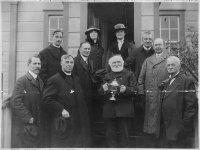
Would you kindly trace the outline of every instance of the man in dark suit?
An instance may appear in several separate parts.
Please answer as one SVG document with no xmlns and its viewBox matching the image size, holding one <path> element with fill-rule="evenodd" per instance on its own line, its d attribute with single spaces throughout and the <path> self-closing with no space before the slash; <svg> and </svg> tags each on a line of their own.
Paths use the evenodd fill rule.
<svg viewBox="0 0 200 150">
<path fill-rule="evenodd" d="M 49 46 L 45 48 L 39 53 L 41 60 L 41 69 L 40 76 L 42 79 L 44 83 L 45 83 L 47 79 L 61 70 L 60 62 L 61 58 L 62 55 L 66 54 L 66 51 L 62 48 L 61 43 L 62 45 L 63 36 L 63 32 L 60 30 L 55 30 L 53 33 L 53 38 L 52 36 L 53 43 L 49 45 Z"/>
<path fill-rule="evenodd" d="M 48 78 L 49 78 L 61 70 L 60 62 L 62 54 L 66 54 L 66 51 L 62 48 L 61 43 L 62 45 L 63 36 L 63 32 L 60 30 L 55 30 L 53 33 L 52 41 L 53 41 L 49 46 L 45 48 L 41 51 L 40 51 L 39 55 L 41 60 L 41 70 L 40 75 L 45 85 Z M 49 142 L 50 133 L 49 130 L 49 117 L 44 110 L 44 113 L 43 113 L 45 121 L 44 120 L 45 132 L 45 142 L 46 147 L 49 147 L 50 143 Z"/>
<path fill-rule="evenodd" d="M 153 36 L 151 32 L 150 31 L 146 31 L 143 33 L 142 40 L 142 44 L 139 48 L 135 49 L 132 50 L 131 53 L 125 61 L 125 68 L 134 72 L 136 79 L 137 81 L 142 67 L 142 65 L 145 59 L 153 55 L 154 54 L 153 43 Z M 135 102 L 134 100 L 135 112 L 135 118 L 133 124 L 134 122 L 134 134 L 137 135 L 141 135 L 142 133 L 142 129 L 144 118 L 144 97 L 141 97 L 137 96 Z"/>
<path fill-rule="evenodd" d="M 103 82 L 104 82 L 99 91 L 101 94 L 105 96 L 105 102 L 103 108 L 103 116 L 105 120 L 106 130 L 106 137 L 108 146 L 111 148 L 117 147 L 122 148 L 129 147 L 129 132 L 128 134 L 129 127 L 128 129 L 130 119 L 134 117 L 134 112 L 133 99 L 132 99 L 135 94 L 136 88 L 136 80 L 134 76 L 133 72 L 127 70 L 123 68 L 124 61 L 121 55 L 115 55 L 109 59 L 109 64 L 111 68 L 111 72 L 107 74 L 106 75 Z M 115 89 L 116 91 L 115 95 L 111 94 L 113 93 Z"/>
<path fill-rule="evenodd" d="M 51 120 L 50 124 L 51 128 L 51 135 L 50 139 L 51 147 L 58 148 L 67 148 L 74 147 L 81 148 L 90 146 L 90 127 L 88 117 L 88 112 L 85 100 L 84 99 L 83 92 L 81 87 L 79 78 L 74 74 L 72 72 L 74 65 L 74 60 L 72 56 L 66 54 L 61 57 L 61 62 L 62 70 L 50 78 L 48 80 L 45 88 L 43 94 L 43 106 L 46 110 L 51 116 Z"/>
<path fill-rule="evenodd" d="M 125 41 L 126 30 L 126 26 L 125 28 L 124 24 L 116 24 L 114 27 L 116 39 L 109 47 L 107 52 L 106 59 L 106 64 L 105 64 L 107 72 L 108 71 L 110 71 L 108 64 L 108 59 L 114 55 L 119 54 L 121 55 L 124 61 L 125 61 L 130 54 L 133 47 L 133 45 L 131 45 L 126 39 Z"/>
<path fill-rule="evenodd" d="M 161 86 L 159 87 L 163 89 L 162 104 L 161 126 L 160 137 L 160 138 L 164 140 L 164 145 L 161 145 L 161 147 L 174 148 L 192 148 L 191 145 L 191 139 L 194 140 L 194 118 L 197 113 L 198 106 L 197 101 L 195 86 L 195 84 L 193 80 L 180 72 L 181 64 L 180 65 L 180 60 L 178 57 L 174 56 L 170 56 L 167 60 L 167 69 L 170 75 L 169 79 L 163 81 Z"/>
<path fill-rule="evenodd" d="M 40 107 L 42 91 L 43 87 L 43 83 L 39 76 L 38 75 L 41 68 L 41 64 L 40 59 L 38 55 L 33 55 L 35 56 L 30 57 L 28 61 L 28 63 L 29 71 L 23 76 L 17 80 L 13 93 L 11 98 L 10 105 L 12 109 L 12 136 L 11 143 L 12 141 L 11 147 L 14 148 L 34 148 L 41 147 L 42 145 L 41 141 L 42 143 L 41 116 L 41 107 Z"/>
</svg>

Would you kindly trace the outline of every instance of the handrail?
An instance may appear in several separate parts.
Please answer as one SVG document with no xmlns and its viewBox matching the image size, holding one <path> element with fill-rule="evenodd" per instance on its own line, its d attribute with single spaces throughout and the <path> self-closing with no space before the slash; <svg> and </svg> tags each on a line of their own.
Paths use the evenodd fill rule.
<svg viewBox="0 0 200 150">
<path fill-rule="evenodd" d="M 11 94 L 7 96 L 2 102 L 2 109 L 6 109 L 4 108 L 8 107 L 10 101 L 11 95 Z"/>
</svg>

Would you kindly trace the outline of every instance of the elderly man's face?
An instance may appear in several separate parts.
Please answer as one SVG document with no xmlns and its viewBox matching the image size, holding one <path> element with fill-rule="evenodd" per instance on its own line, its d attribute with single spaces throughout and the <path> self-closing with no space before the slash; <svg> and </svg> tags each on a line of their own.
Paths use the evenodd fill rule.
<svg viewBox="0 0 200 150">
<path fill-rule="evenodd" d="M 119 60 L 115 60 L 117 61 L 113 61 L 111 64 L 111 66 L 110 66 L 112 71 L 115 72 L 119 72 L 123 70 L 123 65 L 121 61 Z"/>
<path fill-rule="evenodd" d="M 153 38 L 151 34 L 145 34 L 143 37 L 143 45 L 147 48 L 153 47 L 152 46 L 153 42 Z"/>
<path fill-rule="evenodd" d="M 91 47 L 89 43 L 83 43 L 80 49 L 80 54 L 85 57 L 89 57 L 91 49 Z"/>
<path fill-rule="evenodd" d="M 117 39 L 123 39 L 125 35 L 125 31 L 123 30 L 118 30 L 117 29 L 116 34 Z"/>
<path fill-rule="evenodd" d="M 165 42 L 161 39 L 156 39 L 154 42 L 154 47 L 155 53 L 159 54 L 163 52 L 164 48 L 164 43 L 162 42 Z"/>
<path fill-rule="evenodd" d="M 41 62 L 39 58 L 33 57 L 32 56 L 31 61 L 28 65 L 30 71 L 38 75 L 40 71 L 41 67 Z"/>
<path fill-rule="evenodd" d="M 53 44 L 56 46 L 60 46 L 63 40 L 63 37 L 62 32 L 56 32 L 53 36 L 52 41 L 53 39 Z"/>
<path fill-rule="evenodd" d="M 62 70 L 67 73 L 71 73 L 73 69 L 74 65 L 74 59 L 71 57 L 67 57 L 69 58 L 62 59 L 61 64 Z"/>
<path fill-rule="evenodd" d="M 180 66 L 178 62 L 174 59 L 168 59 L 167 61 L 167 65 L 166 63 L 167 67 L 168 73 L 173 75 L 177 73 L 180 69 Z"/>
</svg>

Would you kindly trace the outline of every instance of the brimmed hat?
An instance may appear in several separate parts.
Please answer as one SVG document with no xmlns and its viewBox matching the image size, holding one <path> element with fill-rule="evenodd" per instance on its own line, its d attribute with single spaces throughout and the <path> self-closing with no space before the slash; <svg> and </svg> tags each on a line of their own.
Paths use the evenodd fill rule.
<svg viewBox="0 0 200 150">
<path fill-rule="evenodd" d="M 91 26 L 86 30 L 85 34 L 87 34 L 92 31 L 94 30 L 98 32 L 99 33 L 100 33 L 100 29 L 97 27 L 93 25 Z"/>
<path fill-rule="evenodd" d="M 117 24 L 114 26 L 114 29 L 115 31 L 122 30 L 126 31 L 126 26 L 125 28 L 124 24 L 119 24 L 121 23 Z"/>
</svg>

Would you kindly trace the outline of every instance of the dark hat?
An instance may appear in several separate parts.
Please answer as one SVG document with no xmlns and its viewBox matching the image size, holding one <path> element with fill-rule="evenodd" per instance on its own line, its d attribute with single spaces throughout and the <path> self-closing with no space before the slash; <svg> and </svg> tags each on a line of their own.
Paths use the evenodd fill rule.
<svg viewBox="0 0 200 150">
<path fill-rule="evenodd" d="M 124 24 L 119 24 L 121 23 L 117 24 L 114 26 L 115 31 L 119 30 L 123 30 L 126 31 L 126 26 L 125 28 Z"/>
<path fill-rule="evenodd" d="M 91 26 L 86 30 L 85 34 L 87 34 L 92 31 L 94 30 L 98 32 L 99 34 L 100 30 L 98 27 L 97 27 L 93 25 Z"/>
<path fill-rule="evenodd" d="M 63 136 L 61 135 L 66 136 L 66 133 L 69 131 L 70 132 L 71 128 L 71 122 L 70 124 L 71 120 L 72 119 L 62 117 L 62 116 L 58 117 L 54 119 L 55 130 L 57 135 L 61 136 Z M 67 134 L 68 136 L 69 134 L 69 133 Z"/>
<path fill-rule="evenodd" d="M 40 141 L 40 133 L 39 129 L 36 125 L 31 124 L 25 125 L 24 128 L 23 137 L 22 137 L 25 144 L 26 142 L 26 145 L 32 146 L 37 145 Z"/>
</svg>

